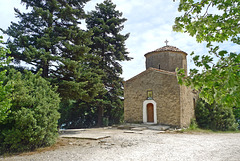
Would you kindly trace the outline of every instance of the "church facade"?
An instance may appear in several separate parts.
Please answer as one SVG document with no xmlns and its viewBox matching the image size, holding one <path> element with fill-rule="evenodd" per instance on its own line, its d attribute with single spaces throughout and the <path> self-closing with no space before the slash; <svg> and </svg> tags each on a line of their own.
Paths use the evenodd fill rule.
<svg viewBox="0 0 240 161">
<path fill-rule="evenodd" d="M 176 75 L 175 71 L 176 67 L 185 69 L 187 72 L 187 53 L 173 46 L 166 45 L 166 46 L 145 54 L 146 60 L 146 70 L 130 79 L 124 82 L 124 118 L 125 122 L 136 123 L 142 123 L 161 124 L 170 125 L 178 127 L 188 127 L 190 124 L 192 118 L 194 118 L 195 95 L 190 88 L 178 84 Z"/>
</svg>

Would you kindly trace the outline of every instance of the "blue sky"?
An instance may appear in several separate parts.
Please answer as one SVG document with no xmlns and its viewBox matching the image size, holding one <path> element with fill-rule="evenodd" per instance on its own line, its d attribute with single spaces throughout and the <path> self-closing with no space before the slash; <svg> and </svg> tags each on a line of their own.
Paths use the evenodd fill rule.
<svg viewBox="0 0 240 161">
<path fill-rule="evenodd" d="M 187 33 L 177 33 L 172 31 L 172 26 L 176 17 L 182 15 L 178 11 L 178 5 L 179 1 L 175 2 L 172 0 L 111 0 L 117 5 L 117 9 L 123 12 L 123 17 L 128 19 L 124 25 L 125 27 L 122 33 L 130 33 L 130 37 L 126 42 L 126 46 L 129 52 L 129 56 L 133 58 L 133 60 L 126 62 L 122 62 L 123 72 L 122 77 L 126 80 L 132 77 L 145 70 L 145 59 L 144 54 L 150 51 L 152 51 L 165 45 L 164 41 L 167 39 L 169 41 L 169 45 L 175 46 L 184 51 L 188 53 L 188 69 L 193 68 L 194 66 L 191 60 L 190 54 L 193 50 L 197 54 L 201 55 L 207 53 L 204 43 L 197 43 L 194 38 L 190 37 Z M 20 0 L 1 0 L 0 3 L 0 21 L 1 19 L 0 28 L 6 29 L 9 26 L 11 21 L 17 22 L 14 13 L 14 7 L 18 8 L 22 11 L 26 8 L 20 4 Z M 86 11 L 90 11 L 94 9 L 96 4 L 104 1 L 102 0 L 92 0 L 87 3 L 85 7 Z M 224 48 L 228 48 L 232 46 L 227 42 L 224 46 Z M 8 36 L 4 36 L 5 41 Z"/>
</svg>

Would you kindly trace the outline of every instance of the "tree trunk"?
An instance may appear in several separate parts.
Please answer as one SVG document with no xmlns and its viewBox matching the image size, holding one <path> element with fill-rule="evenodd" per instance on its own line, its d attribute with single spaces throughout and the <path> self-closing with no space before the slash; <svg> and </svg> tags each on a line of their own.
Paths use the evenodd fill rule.
<svg viewBox="0 0 240 161">
<path fill-rule="evenodd" d="M 49 69 L 47 68 L 49 68 L 48 63 L 46 64 L 44 64 L 43 68 L 42 77 L 47 78 L 48 76 Z"/>
<path fill-rule="evenodd" d="M 101 105 L 98 109 L 98 120 L 97 127 L 102 127 L 103 123 L 103 108 Z"/>
</svg>

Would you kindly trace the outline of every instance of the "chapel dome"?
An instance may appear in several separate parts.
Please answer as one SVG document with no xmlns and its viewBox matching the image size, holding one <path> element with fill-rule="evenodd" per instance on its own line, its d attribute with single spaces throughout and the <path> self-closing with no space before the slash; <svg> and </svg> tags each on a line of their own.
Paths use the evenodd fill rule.
<svg viewBox="0 0 240 161">
<path fill-rule="evenodd" d="M 146 58 L 146 69 L 150 68 L 155 68 L 172 72 L 175 72 L 175 69 L 178 68 L 184 68 L 187 72 L 187 61 L 186 59 L 187 53 L 174 46 L 167 45 L 162 47 L 147 53 L 144 55 Z"/>
</svg>

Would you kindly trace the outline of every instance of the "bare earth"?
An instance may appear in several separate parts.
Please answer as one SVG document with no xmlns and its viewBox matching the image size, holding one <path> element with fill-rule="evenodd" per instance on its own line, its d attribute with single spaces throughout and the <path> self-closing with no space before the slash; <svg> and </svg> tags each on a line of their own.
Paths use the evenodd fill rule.
<svg viewBox="0 0 240 161">
<path fill-rule="evenodd" d="M 155 161 L 164 160 L 162 161 L 173 160 L 195 161 L 198 160 L 217 160 L 236 161 L 240 160 L 240 133 L 229 133 L 218 134 L 214 133 L 208 134 L 199 133 L 195 134 L 169 133 L 164 133 L 152 130 L 134 131 L 130 131 L 114 129 L 107 129 L 100 128 L 96 129 L 88 129 L 85 131 L 78 131 L 78 134 L 88 135 L 102 135 L 109 136 L 111 137 L 97 140 L 63 138 L 59 138 L 58 143 L 52 147 L 38 150 L 36 152 L 26 153 L 10 157 L 6 157 L 4 158 L 0 156 L 0 160 L 13 161 L 76 161 L 80 160 L 87 161 L 110 161 L 114 160 L 135 161 Z"/>
</svg>

